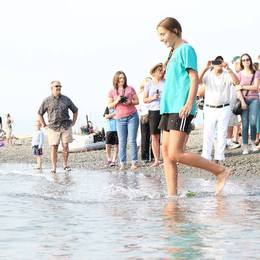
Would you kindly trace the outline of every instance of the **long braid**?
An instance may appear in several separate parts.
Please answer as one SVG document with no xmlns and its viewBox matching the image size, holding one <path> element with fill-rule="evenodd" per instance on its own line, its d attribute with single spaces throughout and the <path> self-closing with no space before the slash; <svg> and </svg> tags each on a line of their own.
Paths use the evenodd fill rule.
<svg viewBox="0 0 260 260">
<path fill-rule="evenodd" d="M 166 61 L 165 61 L 163 65 L 164 74 L 165 76 L 167 66 L 172 56 L 174 49 L 175 48 L 171 48 Z"/>
</svg>

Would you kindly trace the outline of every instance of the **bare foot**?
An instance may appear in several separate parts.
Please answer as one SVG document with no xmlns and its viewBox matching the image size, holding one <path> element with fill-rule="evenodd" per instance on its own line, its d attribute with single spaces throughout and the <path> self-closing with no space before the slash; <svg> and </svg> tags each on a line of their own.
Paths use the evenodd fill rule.
<svg viewBox="0 0 260 260">
<path fill-rule="evenodd" d="M 229 176 L 231 172 L 231 169 L 225 168 L 221 173 L 216 176 L 216 190 L 215 195 L 217 196 L 218 194 L 219 196 L 222 191 Z"/>
<path fill-rule="evenodd" d="M 139 165 L 135 164 L 134 163 L 131 167 L 131 170 L 135 171 L 139 169 L 141 167 Z"/>
<path fill-rule="evenodd" d="M 158 162 L 154 162 L 150 167 L 150 168 L 154 167 L 158 167 L 160 164 L 159 160 Z"/>
</svg>

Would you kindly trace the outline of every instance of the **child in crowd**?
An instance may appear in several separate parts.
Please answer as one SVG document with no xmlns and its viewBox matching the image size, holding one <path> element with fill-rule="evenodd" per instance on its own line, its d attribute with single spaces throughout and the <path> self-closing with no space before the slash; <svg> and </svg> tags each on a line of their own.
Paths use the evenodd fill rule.
<svg viewBox="0 0 260 260">
<path fill-rule="evenodd" d="M 103 115 L 106 120 L 106 125 L 105 129 L 106 133 L 106 151 L 107 165 L 112 167 L 115 166 L 118 154 L 118 137 L 117 132 L 116 121 L 114 118 L 115 114 L 115 110 L 112 108 L 113 109 L 109 109 L 107 106 L 104 113 L 104 115 Z M 112 148 L 114 148 L 113 156 L 112 154 Z"/>
<path fill-rule="evenodd" d="M 32 147 L 33 155 L 36 156 L 36 168 L 37 170 L 41 170 L 42 168 L 42 158 L 43 152 L 42 152 L 44 141 L 44 134 L 42 130 L 41 129 L 42 124 L 38 121 L 36 121 L 35 128 L 35 130 L 32 135 Z"/>
</svg>

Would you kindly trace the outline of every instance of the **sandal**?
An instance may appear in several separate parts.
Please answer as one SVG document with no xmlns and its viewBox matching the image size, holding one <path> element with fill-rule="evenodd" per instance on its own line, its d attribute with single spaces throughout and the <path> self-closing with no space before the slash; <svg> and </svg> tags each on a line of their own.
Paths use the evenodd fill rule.
<svg viewBox="0 0 260 260">
<path fill-rule="evenodd" d="M 63 168 L 65 169 L 63 170 L 67 171 L 71 171 L 71 170 L 70 166 L 67 166 Z"/>
<path fill-rule="evenodd" d="M 52 174 L 56 174 L 56 170 L 51 170 L 50 174 L 51 173 Z"/>
</svg>

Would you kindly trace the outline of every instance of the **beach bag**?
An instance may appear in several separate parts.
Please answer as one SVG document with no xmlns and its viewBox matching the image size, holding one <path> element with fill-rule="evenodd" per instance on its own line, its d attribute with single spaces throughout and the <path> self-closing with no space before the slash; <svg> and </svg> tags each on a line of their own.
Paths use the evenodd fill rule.
<svg viewBox="0 0 260 260">
<path fill-rule="evenodd" d="M 140 120 L 142 124 L 147 124 L 149 120 L 148 114 L 144 115 L 141 115 Z"/>
<path fill-rule="evenodd" d="M 237 98 L 234 105 L 232 109 L 232 113 L 236 115 L 241 115 L 243 111 L 242 109 L 242 105 L 240 99 Z"/>
<path fill-rule="evenodd" d="M 237 98 L 234 105 L 232 109 L 232 113 L 236 115 L 241 115 L 243 111 L 242 106 L 240 99 Z M 252 85 L 253 81 L 254 81 L 255 73 L 254 74 L 251 81 L 250 85 Z M 249 90 L 247 90 L 245 94 L 245 98 L 248 94 Z"/>
</svg>

